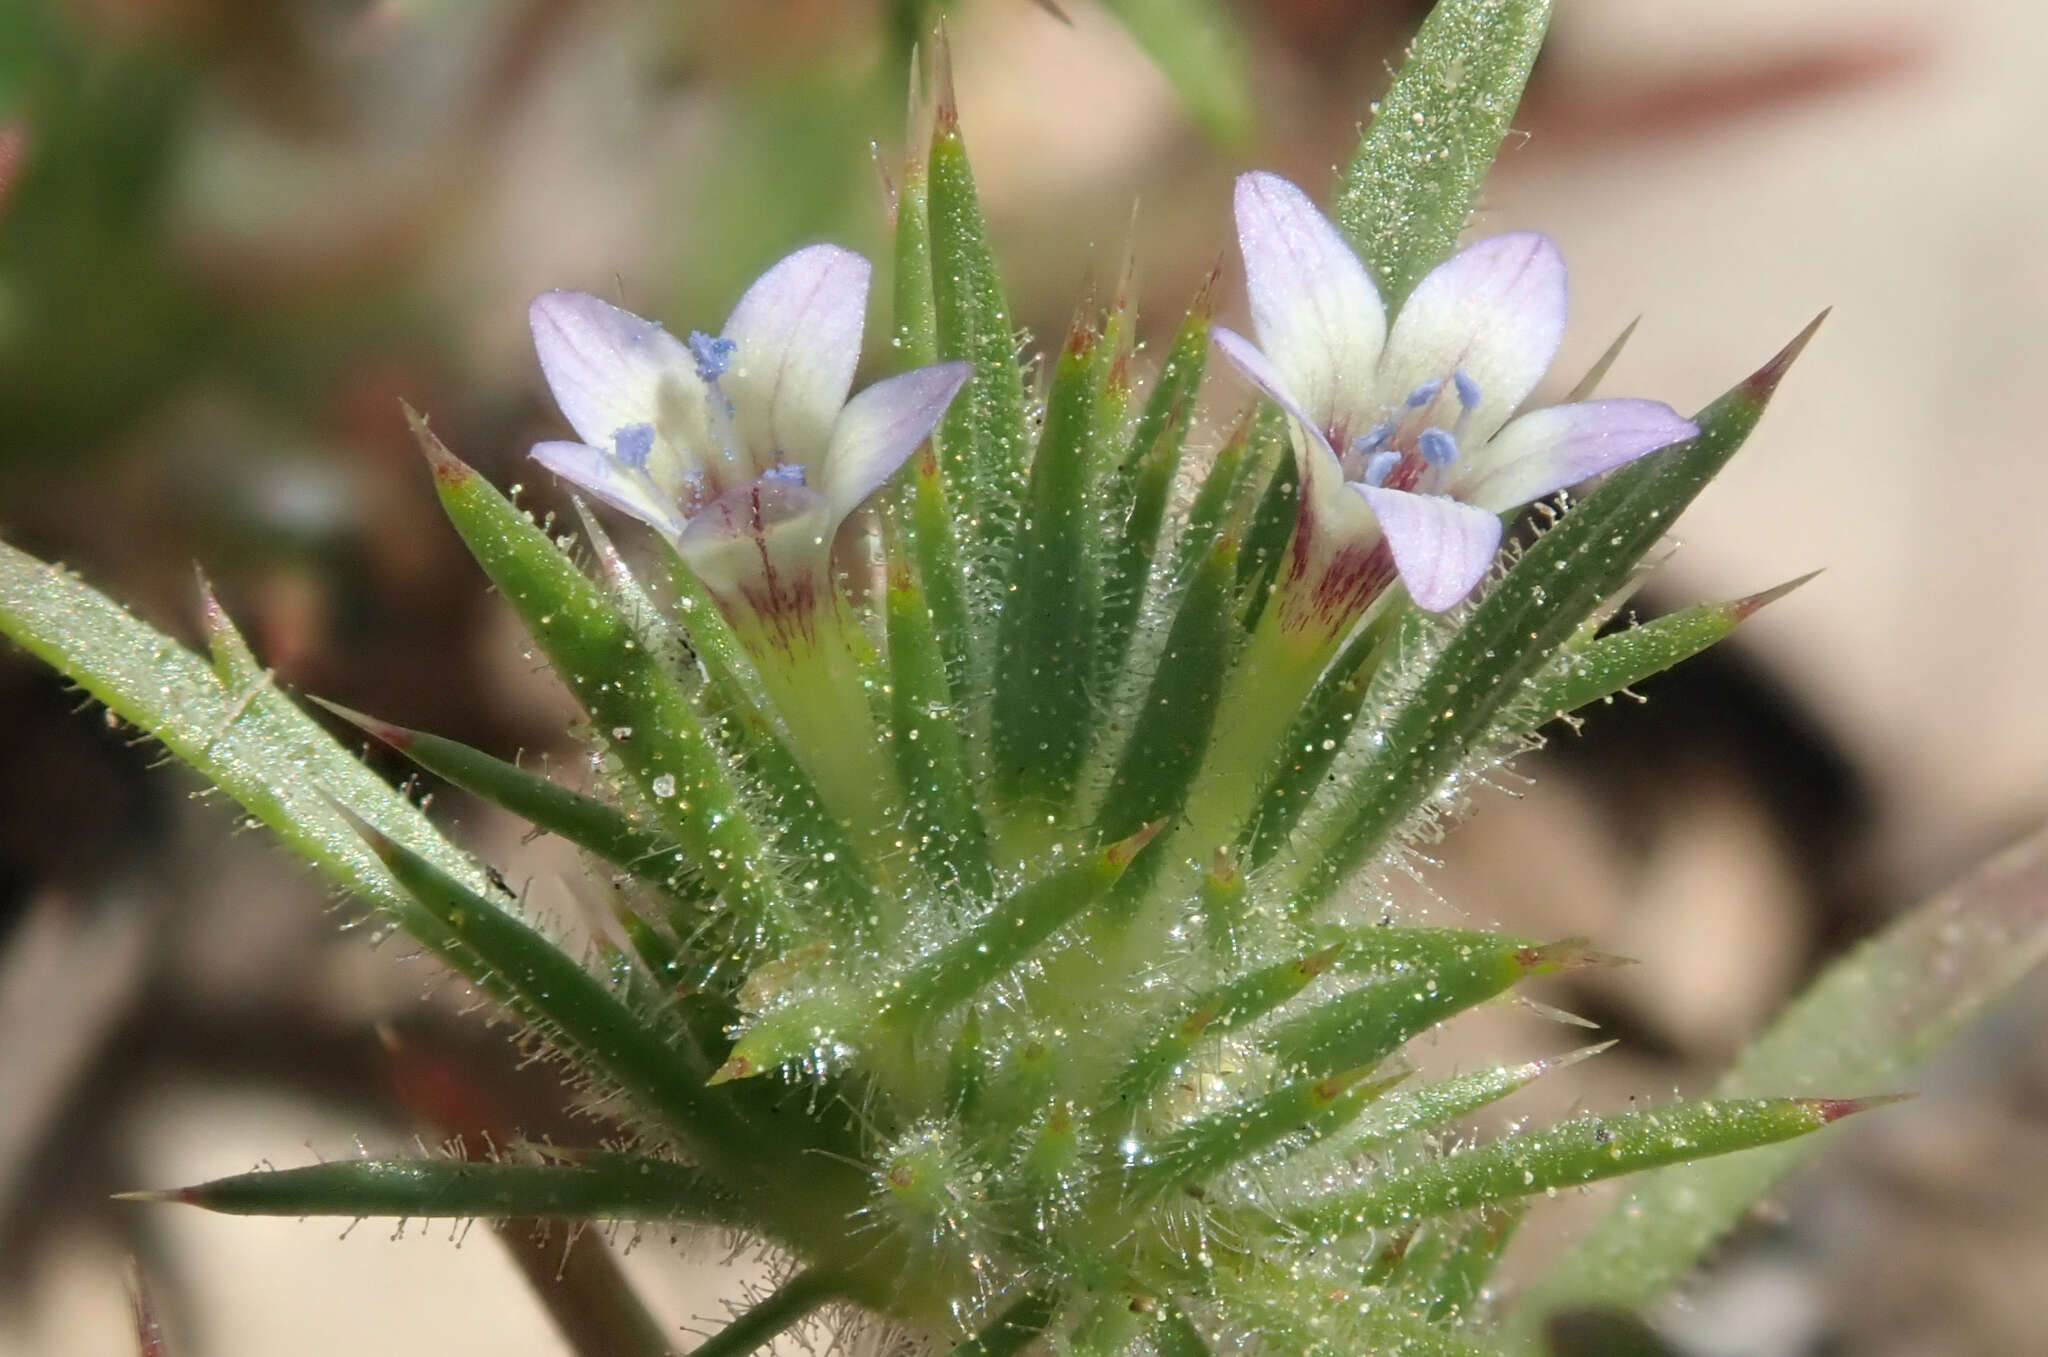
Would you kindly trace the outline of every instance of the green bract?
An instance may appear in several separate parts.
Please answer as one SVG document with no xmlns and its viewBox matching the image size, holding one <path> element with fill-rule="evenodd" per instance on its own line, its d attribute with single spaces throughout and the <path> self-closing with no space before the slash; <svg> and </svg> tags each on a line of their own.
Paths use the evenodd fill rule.
<svg viewBox="0 0 2048 1357">
<path fill-rule="evenodd" d="M 1608 961 L 1581 942 L 1390 925 L 1377 874 L 1464 806 L 1465 788 L 1570 710 L 1599 701 L 1721 639 L 1766 596 L 1603 631 L 1646 554 L 1750 433 L 1805 336 L 1697 415 L 1698 436 L 1621 469 L 1529 539 L 1468 606 L 1425 614 L 1393 587 L 1312 670 L 1296 656 L 1256 740 L 1217 715 L 1264 692 L 1271 650 L 1248 645 L 1294 535 L 1301 484 L 1275 412 L 1249 414 L 1193 477 L 1212 300 L 1205 288 L 1139 391 L 1128 286 L 1025 373 L 944 71 L 898 195 L 894 343 L 903 366 L 972 365 L 943 423 L 851 530 L 867 539 L 811 616 L 833 632 L 829 719 L 791 708 L 809 693 L 658 540 L 654 578 L 637 578 L 594 522 L 578 558 L 415 422 L 450 520 L 589 716 L 605 772 L 600 795 L 577 794 L 475 749 L 339 712 L 440 776 L 581 847 L 620 901 L 622 946 L 580 962 L 275 687 L 216 606 L 207 608 L 213 663 L 185 653 L 62 573 L 0 547 L 0 627 L 222 786 L 358 897 L 406 929 L 627 1108 L 633 1146 L 516 1152 L 500 1162 L 345 1163 L 223 1180 L 156 1196 L 237 1213 L 648 1219 L 745 1229 L 788 1263 L 782 1286 L 698 1351 L 740 1354 L 833 1304 L 970 1352 L 1121 1352 L 1477 1353 L 1503 1341 L 1486 1281 L 1531 1194 L 1797 1138 L 1865 1105 L 1737 1081 L 1724 1096 L 1538 1128 L 1440 1153 L 1436 1133 L 1591 1050 L 1422 1080 L 1401 1056 L 1411 1038 L 1536 976 Z M 1514 0 L 1446 0 L 1430 20 L 1345 178 L 1337 216 L 1396 298 L 1452 248 L 1542 38 L 1548 6 Z M 1645 1301 L 1770 1181 L 1738 1176 L 1630 1279 L 1607 1286 L 1597 1258 L 1627 1257 L 1647 1229 L 1617 1219 L 1555 1293 L 1570 1300 Z M 2033 919 L 2005 921 L 2022 946 L 1922 1022 L 1902 1020 L 1890 1050 L 1918 1050 L 2040 948 Z M 1842 1094 L 1899 1071 L 1860 1051 L 1826 1066 Z M 1784 1075 L 1783 1042 L 1749 1071 Z"/>
</svg>

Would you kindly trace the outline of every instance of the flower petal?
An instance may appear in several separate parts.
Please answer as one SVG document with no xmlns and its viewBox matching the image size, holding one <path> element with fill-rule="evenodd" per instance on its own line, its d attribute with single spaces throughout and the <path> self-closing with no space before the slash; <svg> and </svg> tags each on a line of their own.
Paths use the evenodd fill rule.
<svg viewBox="0 0 2048 1357">
<path fill-rule="evenodd" d="M 956 361 L 916 369 L 871 385 L 845 405 L 833 427 L 821 477 L 815 482 L 840 520 L 886 482 L 930 434 L 973 371 L 971 363 Z"/>
<path fill-rule="evenodd" d="M 732 403 L 737 437 L 753 457 L 757 474 L 781 461 L 811 467 L 823 459 L 835 419 L 847 397 L 858 361 L 871 267 L 864 257 L 833 245 L 816 245 L 787 256 L 756 280 L 736 305 L 721 334 L 737 345 L 719 385 Z"/>
<path fill-rule="evenodd" d="M 682 514 L 672 499 L 664 495 L 646 471 L 620 463 L 613 455 L 584 444 L 564 441 L 536 443 L 529 454 L 545 468 L 603 502 L 674 538 L 683 528 Z"/>
<path fill-rule="evenodd" d="M 1416 605 L 1433 612 L 1443 612 L 1466 598 L 1489 571 L 1503 534 L 1499 516 L 1445 497 L 1355 484 L 1349 487 L 1364 497 L 1376 516 L 1390 548 L 1396 568 Z"/>
<path fill-rule="evenodd" d="M 607 448 L 620 428 L 642 423 L 662 426 L 662 408 L 680 399 L 701 404 L 702 393 L 686 346 L 660 326 L 582 292 L 552 291 L 535 298 L 528 312 L 536 353 L 558 407 L 585 444 Z"/>
<path fill-rule="evenodd" d="M 837 521 L 823 494 L 791 481 L 765 476 L 753 484 L 725 492 L 691 518 L 676 543 L 677 552 L 708 589 L 727 618 L 755 651 L 765 642 L 790 652 L 815 640 L 819 612 L 828 595 L 830 546 Z"/>
<path fill-rule="evenodd" d="M 1345 482 L 1340 460 L 1321 429 L 1298 402 L 1279 371 L 1251 341 L 1223 326 L 1212 327 L 1211 338 L 1212 345 L 1258 389 L 1277 403 L 1291 418 L 1298 469 L 1312 503 L 1319 502 L 1329 507 L 1330 521 L 1341 522 L 1352 516 L 1332 498 Z"/>
<path fill-rule="evenodd" d="M 1237 179 L 1235 211 L 1254 329 L 1259 345 L 1308 413 L 1310 425 L 1339 435 L 1362 432 L 1376 413 L 1374 375 L 1386 337 L 1385 310 L 1371 277 L 1347 242 L 1298 187 L 1278 175 L 1251 172 Z"/>
<path fill-rule="evenodd" d="M 1472 450 L 1458 466 L 1454 489 L 1460 499 L 1499 514 L 1632 461 L 1647 453 L 1694 436 L 1698 427 L 1661 402 L 1636 399 L 1611 399 L 1543 408 L 1515 418 L 1490 443 Z"/>
<path fill-rule="evenodd" d="M 1566 268 L 1554 242 L 1534 232 L 1516 232 L 1480 240 L 1425 275 L 1395 318 L 1381 372 L 1377 398 L 1388 407 L 1397 404 L 1426 381 L 1443 381 L 1433 414 L 1436 424 L 1452 425 L 1459 410 L 1452 375 L 1461 370 L 1477 385 L 1479 401 L 1462 436 L 1471 444 L 1490 438 L 1535 388 L 1555 356 L 1563 335 L 1567 308 Z"/>
</svg>

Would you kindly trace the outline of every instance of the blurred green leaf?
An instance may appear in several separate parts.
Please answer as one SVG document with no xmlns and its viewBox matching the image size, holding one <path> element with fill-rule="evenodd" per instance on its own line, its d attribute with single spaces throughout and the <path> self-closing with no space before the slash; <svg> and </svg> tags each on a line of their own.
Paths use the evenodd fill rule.
<svg viewBox="0 0 2048 1357">
<path fill-rule="evenodd" d="M 1208 134 L 1229 145 L 1240 145 L 1253 129 L 1254 109 L 1247 53 L 1250 47 L 1231 10 L 1220 0 L 1103 0 L 1104 7 L 1117 18 L 1160 68 Z"/>
<path fill-rule="evenodd" d="M 1743 1097 L 1765 1090 L 1873 1090 L 1897 1088 L 1913 1068 L 2048 958 L 2048 835 L 2036 835 L 1906 915 L 1827 970 L 1717 1084 L 1715 1097 Z M 1712 1163 L 1646 1175 L 1575 1248 L 1523 1296 L 1509 1332 L 1524 1350 L 1532 1349 L 1545 1314 L 1590 1305 L 1638 1307 L 1655 1299 L 1680 1279 L 1811 1147 L 1796 1143 Z"/>
</svg>

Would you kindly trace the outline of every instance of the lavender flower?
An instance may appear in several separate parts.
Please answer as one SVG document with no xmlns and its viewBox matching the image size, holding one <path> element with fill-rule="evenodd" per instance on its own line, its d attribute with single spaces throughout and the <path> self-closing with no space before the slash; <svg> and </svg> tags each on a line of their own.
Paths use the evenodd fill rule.
<svg viewBox="0 0 2048 1357">
<path fill-rule="evenodd" d="M 1502 513 L 1697 433 L 1696 427 L 1663 403 L 1625 398 L 1559 405 L 1510 418 L 1543 377 L 1561 341 L 1567 311 L 1565 265 L 1553 241 L 1521 231 L 1480 240 L 1424 276 L 1389 328 L 1373 279 L 1343 238 L 1295 184 L 1270 173 L 1251 173 L 1236 183 L 1235 208 L 1257 346 L 1225 328 L 1215 331 L 1216 347 L 1290 415 L 1302 487 L 1299 521 L 1277 589 L 1275 613 L 1282 629 L 1330 637 L 1340 633 L 1398 575 L 1417 604 L 1434 612 L 1454 607 L 1482 581 L 1500 545 Z"/>
<path fill-rule="evenodd" d="M 967 363 L 936 364 L 884 380 L 847 399 L 859 356 L 870 268 L 865 258 L 835 246 L 819 245 L 793 252 L 760 277 L 741 298 L 718 337 L 694 331 L 684 341 L 652 322 L 581 292 L 551 291 L 534 300 L 529 315 L 538 359 L 558 405 L 582 441 L 548 441 L 532 448 L 535 460 L 600 500 L 654 527 L 670 541 L 744 638 L 788 651 L 814 644 L 822 603 L 830 597 L 829 548 L 842 521 L 889 478 L 933 429 L 971 371 Z"/>
</svg>

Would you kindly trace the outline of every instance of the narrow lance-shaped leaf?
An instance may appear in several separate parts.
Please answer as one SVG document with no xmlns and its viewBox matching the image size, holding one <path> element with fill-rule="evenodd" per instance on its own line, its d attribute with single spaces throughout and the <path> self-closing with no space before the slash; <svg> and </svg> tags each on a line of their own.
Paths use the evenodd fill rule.
<svg viewBox="0 0 2048 1357">
<path fill-rule="evenodd" d="M 1410 965 L 1335 997 L 1285 1023 L 1266 1036 L 1265 1041 L 1282 1065 L 1317 1074 L 1368 1066 L 1390 1054 L 1410 1038 L 1453 1015 L 1492 998 L 1527 977 L 1606 962 L 1574 940 L 1540 947 L 1516 946 L 1513 940 L 1478 934 L 1472 946 L 1436 965 Z"/>
<path fill-rule="evenodd" d="M 1119 1106 L 1135 1115 L 1176 1077 L 1203 1043 L 1211 1042 L 1277 1009 L 1323 974 L 1346 946 L 1341 942 L 1295 960 L 1257 970 L 1189 1000 L 1163 1022 L 1158 1024 L 1112 1083 L 1110 1093 Z"/>
<path fill-rule="evenodd" d="M 1910 912 L 1832 966 L 1740 1058 L 1716 1086 L 1716 1096 L 1756 1096 L 1764 1090 L 1891 1087 L 2048 958 L 2048 835 L 2037 834 Z M 1513 1316 L 1512 1336 L 1529 1346 L 1545 1313 L 1589 1304 L 1634 1308 L 1655 1299 L 1674 1283 L 1802 1158 L 1805 1147 L 1794 1144 L 1692 1167 L 1660 1171 L 1639 1181 L 1554 1270 L 1534 1283 Z"/>
<path fill-rule="evenodd" d="M 745 1222 L 740 1206 L 728 1192 L 696 1169 L 667 1160 L 605 1152 L 584 1152 L 546 1163 L 468 1161 L 449 1159 L 379 1161 L 349 1160 L 294 1169 L 254 1171 L 171 1191 L 123 1194 L 131 1198 L 188 1204 L 219 1213 L 245 1215 L 434 1218 L 549 1218 L 689 1221 L 738 1225 Z"/>
<path fill-rule="evenodd" d="M 1585 1117 L 1384 1172 L 1359 1189 L 1327 1195 L 1310 1204 L 1282 1209 L 1283 1219 L 1310 1234 L 1331 1236 L 1411 1223 L 1457 1211 L 1669 1164 L 1736 1152 L 1803 1136 L 1874 1104 L 1870 1101 L 1784 1098 L 1682 1102 L 1610 1118 Z"/>
<path fill-rule="evenodd" d="M 1150 588 L 1160 532 L 1178 473 L 1209 344 L 1212 272 L 1168 350 L 1133 429 L 1124 463 L 1113 469 L 1103 497 L 1115 528 L 1103 584 L 1098 667 L 1106 679 L 1120 673 L 1130 649 L 1133 632 Z M 1120 525 L 1112 520 L 1118 511 L 1123 515 Z"/>
<path fill-rule="evenodd" d="M 1418 1294 L 1427 1303 L 1429 1318 L 1440 1322 L 1472 1319 L 1487 1284 L 1526 1214 L 1527 1199 L 1484 1211 L 1476 1219 L 1455 1230 L 1439 1222 L 1443 1244 L 1426 1275 L 1416 1264 L 1421 1260 L 1410 1262 L 1409 1273 Z"/>
<path fill-rule="evenodd" d="M 1368 265 L 1390 310 L 1397 307 L 1428 268 L 1451 254 L 1509 126 L 1546 31 L 1551 9 L 1550 0 L 1439 0 L 1410 47 L 1392 87 L 1380 101 L 1338 191 L 1335 217 Z"/>
<path fill-rule="evenodd" d="M 263 678 L 222 611 L 206 626 L 230 673 L 250 675 L 249 680 L 226 687 L 208 662 L 141 622 L 69 574 L 0 542 L 0 631 L 90 693 L 123 719 L 155 737 L 342 886 L 406 924 L 432 925 L 334 808 L 337 803 L 480 888 L 484 877 L 467 855 L 447 842 L 410 803 Z"/>
<path fill-rule="evenodd" d="M 1238 545 L 1234 532 L 1221 534 L 1183 593 L 1141 707 L 1101 805 L 1095 828 L 1104 838 L 1118 839 L 1149 822 L 1173 816 L 1181 808 L 1203 761 L 1237 634 L 1233 591 Z M 1152 874 L 1140 866 L 1119 889 L 1125 893 L 1143 890 Z"/>
<path fill-rule="evenodd" d="M 1746 598 L 1681 609 L 1559 652 L 1556 662 L 1530 680 L 1525 695 L 1513 701 L 1537 724 L 1608 698 L 1697 655 L 1728 636 L 1750 615 L 1814 578 L 1810 574 Z"/>
<path fill-rule="evenodd" d="M 934 53 L 937 102 L 929 164 L 929 216 L 939 358 L 972 362 L 975 372 L 940 426 L 939 444 L 957 523 L 964 524 L 976 558 L 991 557 L 1016 520 L 1026 458 L 1025 396 L 1009 309 L 1001 285 L 961 133 L 948 53 L 942 38 Z"/>
<path fill-rule="evenodd" d="M 1089 566 L 1090 545 L 1088 452 L 1095 404 L 1093 356 L 1099 337 L 1077 320 L 1058 359 L 1041 437 L 1033 462 L 999 622 L 991 709 L 995 785 L 1035 825 L 1066 812 L 1092 738 L 1098 695 L 1093 692 L 1094 584 Z"/>
<path fill-rule="evenodd" d="M 1369 1107 L 1349 1131 L 1346 1143 L 1350 1149 L 1361 1150 L 1387 1145 L 1411 1133 L 1439 1128 L 1504 1098 L 1546 1074 L 1578 1063 L 1613 1047 L 1611 1040 L 1560 1056 L 1473 1071 L 1414 1088 L 1394 1092 Z"/>
<path fill-rule="evenodd" d="M 959 714 L 926 597 L 894 525 L 893 512 L 884 517 L 888 563 L 885 610 L 888 644 L 891 747 L 913 821 L 913 852 L 939 880 L 956 879 L 972 893 L 985 896 L 993 887 L 987 838 L 967 764 Z"/>
<path fill-rule="evenodd" d="M 1297 864 L 1286 873 L 1288 891 L 1306 906 L 1325 899 L 1363 862 L 1379 852 L 1404 820 L 1437 791 L 1476 740 L 1488 731 L 1499 708 L 1626 576 L 1753 431 L 1784 373 L 1818 326 L 1819 317 L 1770 362 L 1699 415 L 1700 435 L 1624 466 L 1531 544 L 1505 578 L 1484 595 L 1416 683 L 1375 729 L 1381 753 L 1358 770 L 1336 803 L 1307 822 L 1295 840 Z"/>
<path fill-rule="evenodd" d="M 634 639 L 629 626 L 592 582 L 567 561 L 549 539 L 475 471 L 453 456 L 415 415 L 414 428 L 433 465 L 436 487 L 452 523 L 591 717 L 656 814 L 721 893 L 766 940 L 790 935 L 794 921 L 755 827 L 735 792 L 723 763 L 687 698 Z"/>
<path fill-rule="evenodd" d="M 1232 145 L 1242 142 L 1250 131 L 1254 109 L 1246 41 L 1231 10 L 1222 0 L 1105 0 L 1104 7 L 1129 29 L 1210 135 Z"/>
<path fill-rule="evenodd" d="M 1338 1133 L 1375 1099 L 1406 1077 L 1405 1072 L 1368 1083 L 1371 1066 L 1335 1074 L 1289 1080 L 1270 1093 L 1219 1109 L 1157 1142 L 1137 1149 L 1127 1180 L 1125 1201 L 1134 1205 L 1153 1200 L 1173 1189 L 1200 1184 L 1288 1139 L 1313 1141 Z"/>
<path fill-rule="evenodd" d="M 540 829 L 558 835 L 623 870 L 659 882 L 671 892 L 701 899 L 702 881 L 668 836 L 645 828 L 617 807 L 566 788 L 546 777 L 445 738 L 391 724 L 317 697 L 313 700 L 437 777 L 514 813 Z"/>
<path fill-rule="evenodd" d="M 1231 515 L 1233 502 L 1247 476 L 1256 472 L 1255 460 L 1265 449 L 1254 442 L 1258 416 L 1248 415 L 1242 419 L 1220 449 L 1202 479 L 1174 547 L 1173 564 L 1167 582 L 1174 585 L 1184 580 L 1198 567 Z"/>
</svg>

